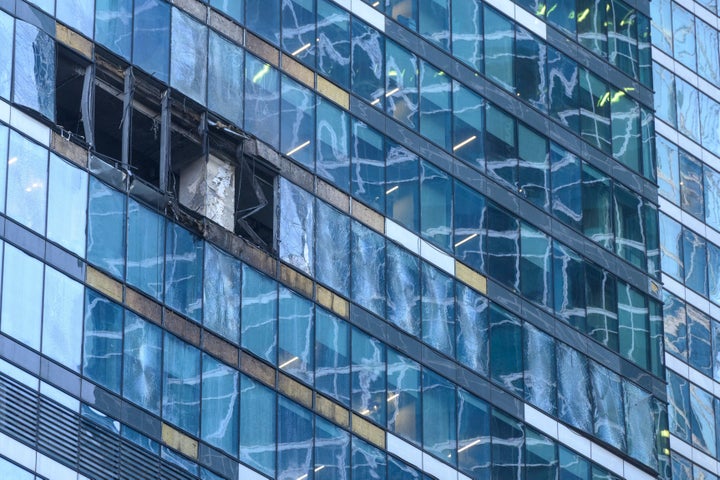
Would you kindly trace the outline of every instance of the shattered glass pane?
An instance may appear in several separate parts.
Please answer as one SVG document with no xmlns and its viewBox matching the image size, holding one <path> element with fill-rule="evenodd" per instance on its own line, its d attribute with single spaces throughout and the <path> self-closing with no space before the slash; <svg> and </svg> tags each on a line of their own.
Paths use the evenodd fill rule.
<svg viewBox="0 0 720 480">
<path fill-rule="evenodd" d="M 315 218 L 314 199 L 311 194 L 282 178 L 279 183 L 280 209 L 279 255 L 282 260 L 311 275 L 313 274 L 314 258 L 313 254 L 314 240 L 314 226 Z"/>
<path fill-rule="evenodd" d="M 596 436 L 621 450 L 625 450 L 625 418 L 623 408 L 622 383 L 620 376 L 606 368 L 594 362 L 590 362 L 590 371 L 593 396 L 595 403 L 593 414 L 594 432 Z"/>
<path fill-rule="evenodd" d="M 555 394 L 557 386 L 555 358 L 555 346 L 553 338 L 527 323 L 524 323 L 524 362 L 525 396 L 526 400 L 551 415 L 556 415 L 556 407 Z"/>
<path fill-rule="evenodd" d="M 355 220 L 351 223 L 352 237 L 352 275 L 351 296 L 356 301 L 362 301 L 363 306 L 379 316 L 385 316 L 385 238 Z"/>
<path fill-rule="evenodd" d="M 207 59 L 207 28 L 194 20 L 188 15 L 177 9 L 173 9 L 172 14 L 171 76 L 171 85 L 198 102 L 203 105 L 206 101 Z M 227 63 L 226 68 L 231 67 Z"/>
<path fill-rule="evenodd" d="M 51 120 L 55 120 L 55 72 L 56 68 L 55 55 L 55 43 L 50 36 L 33 25 L 17 20 L 15 34 L 15 58 L 13 84 L 14 88 L 14 102 L 36 111 Z"/>
<path fill-rule="evenodd" d="M 209 43 L 208 76 L 208 107 L 226 118 L 238 126 L 242 126 L 243 113 L 242 108 L 242 101 L 244 54 L 241 48 L 225 39 L 211 30 Z"/>
<path fill-rule="evenodd" d="M 627 434 L 627 451 L 629 455 L 652 468 L 657 468 L 657 455 L 655 437 L 655 424 L 653 410 L 652 396 L 629 382 L 623 381 L 625 396 L 625 414 Z"/>
<path fill-rule="evenodd" d="M 592 432 L 592 409 L 587 407 L 591 406 L 590 388 L 587 357 L 565 344 L 557 343 L 558 396 L 558 416 L 564 421 L 586 432 Z"/>
<path fill-rule="evenodd" d="M 387 282 L 387 318 L 389 322 L 394 324 L 413 336 L 420 336 L 421 331 L 420 310 L 420 266 L 419 259 L 405 250 L 389 242 L 387 250 L 387 277 L 393 281 Z"/>
<path fill-rule="evenodd" d="M 489 376 L 489 349 L 487 299 L 470 288 L 458 282 L 456 288 L 457 360 L 466 365 L 482 376 Z"/>
<path fill-rule="evenodd" d="M 350 235 L 350 217 L 344 215 L 322 202 L 318 202 L 317 208 L 316 237 L 316 265 L 317 279 L 347 297 L 350 285 L 350 253 L 349 249 Z"/>
<path fill-rule="evenodd" d="M 13 53 L 11 48 L 0 49 L 0 97 L 10 100 L 11 84 L 12 62 L 12 55 Z M 0 45 L 11 45 L 13 41 L 13 34 L 14 18 L 2 11 L 0 11 Z M 0 157 L 2 157 L 4 152 L 0 152 Z"/>
<path fill-rule="evenodd" d="M 423 340 L 430 345 L 451 357 L 454 356 L 455 323 L 454 312 L 454 279 L 426 263 L 422 263 L 422 328 Z"/>
</svg>

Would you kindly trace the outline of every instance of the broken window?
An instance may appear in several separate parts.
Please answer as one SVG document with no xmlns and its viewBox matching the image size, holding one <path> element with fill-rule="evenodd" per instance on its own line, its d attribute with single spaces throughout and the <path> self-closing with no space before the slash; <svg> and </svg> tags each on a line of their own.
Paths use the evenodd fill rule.
<svg viewBox="0 0 720 480">
<path fill-rule="evenodd" d="M 14 102 L 18 104 L 29 108 L 52 120 L 55 112 L 55 95 L 54 88 L 56 62 L 55 61 L 55 42 L 49 35 L 35 26 L 17 19 L 15 32 L 14 89 Z"/>
</svg>

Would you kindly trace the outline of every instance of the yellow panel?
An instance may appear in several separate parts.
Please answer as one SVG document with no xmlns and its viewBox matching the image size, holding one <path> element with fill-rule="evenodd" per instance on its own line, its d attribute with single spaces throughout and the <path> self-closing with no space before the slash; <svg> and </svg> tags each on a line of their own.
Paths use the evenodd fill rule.
<svg viewBox="0 0 720 480">
<path fill-rule="evenodd" d="M 384 430 L 372 424 L 363 418 L 353 413 L 352 416 L 352 431 L 363 438 L 383 449 L 385 448 L 385 434 Z"/>
<path fill-rule="evenodd" d="M 457 278 L 481 293 L 486 294 L 487 292 L 487 285 L 486 278 L 460 262 L 456 261 L 455 270 Z"/>
<path fill-rule="evenodd" d="M 282 69 L 294 78 L 312 89 L 314 88 L 314 72 L 290 57 L 283 54 L 282 57 Z"/>
<path fill-rule="evenodd" d="M 305 294 L 308 298 L 312 298 L 313 288 L 313 281 L 304 275 L 286 265 L 282 264 L 281 267 L 281 280 L 289 286 Z"/>
<path fill-rule="evenodd" d="M 56 39 L 62 43 L 88 58 L 92 58 L 93 47 L 91 42 L 83 37 L 79 34 L 60 24 L 61 23 L 56 23 Z M 87 33 L 92 34 L 92 31 Z"/>
<path fill-rule="evenodd" d="M 120 303 L 122 303 L 123 295 L 123 288 L 122 284 L 101 272 L 88 265 L 86 268 L 86 281 L 88 285 Z"/>
<path fill-rule="evenodd" d="M 322 77 L 318 75 L 317 80 L 317 91 L 322 94 L 342 107 L 347 110 L 349 109 L 349 94 Z"/>
<path fill-rule="evenodd" d="M 130 288 L 126 288 L 126 305 L 137 313 L 159 325 L 162 320 L 162 306 L 149 298 L 137 292 Z"/>
<path fill-rule="evenodd" d="M 352 204 L 352 216 L 367 226 L 384 235 L 384 223 L 385 225 L 384 217 L 363 204 L 353 199 Z"/>
<path fill-rule="evenodd" d="M 173 428 L 163 422 L 162 427 L 162 439 L 163 443 L 189 457 L 196 459 L 198 458 L 198 442 L 190 437 Z"/>
<path fill-rule="evenodd" d="M 85 149 L 61 136 L 53 131 L 51 147 L 53 151 L 68 159 L 75 164 L 83 168 L 87 167 L 87 161 L 88 153 Z"/>
<path fill-rule="evenodd" d="M 316 393 L 315 402 L 315 410 L 324 417 L 333 421 L 340 426 L 348 428 L 349 424 L 349 413 L 347 409 L 324 397 Z"/>
<path fill-rule="evenodd" d="M 307 407 L 312 409 L 312 390 L 284 374 L 280 373 L 279 376 L 278 388 L 283 393 Z"/>
<path fill-rule="evenodd" d="M 240 352 L 241 357 L 240 360 L 240 370 L 258 380 L 273 388 L 275 387 L 275 375 L 276 371 L 271 367 L 265 364 L 259 360 L 244 352 Z"/>
<path fill-rule="evenodd" d="M 250 51 L 276 67 L 278 66 L 279 58 L 279 50 L 252 34 L 246 31 L 246 48 Z"/>
</svg>

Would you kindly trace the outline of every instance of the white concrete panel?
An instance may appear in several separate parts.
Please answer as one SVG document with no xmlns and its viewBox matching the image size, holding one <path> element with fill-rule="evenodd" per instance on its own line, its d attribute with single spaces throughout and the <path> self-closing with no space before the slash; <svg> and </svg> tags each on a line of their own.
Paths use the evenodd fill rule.
<svg viewBox="0 0 720 480">
<path fill-rule="evenodd" d="M 537 409 L 527 404 L 524 404 L 524 418 L 525 422 L 537 428 L 547 435 L 555 439 L 558 439 L 558 422 L 543 413 Z"/>
<path fill-rule="evenodd" d="M 391 220 L 386 218 L 385 232 L 387 237 L 395 241 L 417 255 L 420 255 L 420 250 L 419 246 L 420 240 L 418 236 Z"/>
<path fill-rule="evenodd" d="M 351 4 L 351 0 L 333 0 L 334 2 L 350 11 L 352 9 Z"/>
<path fill-rule="evenodd" d="M 13 127 L 34 139 L 43 145 L 49 148 L 50 142 L 50 129 L 41 123 L 17 109 L 13 107 L 11 110 L 11 115 L 10 122 Z"/>
<path fill-rule="evenodd" d="M 29 470 L 34 471 L 36 464 L 36 452 L 32 449 L 8 436 L 0 432 L 0 454 L 10 459 Z"/>
<path fill-rule="evenodd" d="M 386 433 L 386 446 L 387 450 L 401 458 L 405 461 L 420 469 L 423 467 L 423 452 L 419 449 L 390 433 Z"/>
<path fill-rule="evenodd" d="M 509 0 L 486 0 L 487 4 L 492 6 L 510 18 L 514 18 L 515 12 L 515 4 Z"/>
<path fill-rule="evenodd" d="M 457 479 L 458 472 L 454 469 L 436 459 L 427 453 L 423 453 L 423 471 L 443 480 Z"/>
<path fill-rule="evenodd" d="M 692 447 L 688 444 L 671 434 L 670 439 L 670 449 L 674 450 L 687 458 L 692 458 Z"/>
<path fill-rule="evenodd" d="M 697 370 L 692 367 L 688 367 L 689 375 L 689 380 L 693 383 L 702 388 L 712 393 L 714 387 L 713 380 L 703 374 Z"/>
<path fill-rule="evenodd" d="M 515 20 L 523 26 L 540 37 L 546 40 L 546 24 L 536 16 L 525 10 L 521 7 L 515 5 Z"/>
<path fill-rule="evenodd" d="M 663 197 L 659 197 L 659 201 L 658 203 L 661 211 L 677 221 L 680 221 L 682 216 L 682 210 L 677 206 L 670 201 Z"/>
<path fill-rule="evenodd" d="M 672 70 L 674 69 L 674 59 L 670 56 L 665 53 L 661 50 L 654 46 L 652 48 L 652 57 L 654 61 L 656 61 L 667 69 Z"/>
<path fill-rule="evenodd" d="M 626 479 L 630 480 L 656 480 L 654 477 L 646 473 L 629 463 L 624 461 L 624 475 Z"/>
<path fill-rule="evenodd" d="M 267 477 L 254 471 L 249 468 L 244 466 L 245 465 L 239 463 L 238 480 L 267 480 Z"/>
<path fill-rule="evenodd" d="M 706 226 L 706 238 L 713 243 L 717 245 L 720 245 L 720 232 L 709 226 Z"/>
<path fill-rule="evenodd" d="M 681 360 L 666 352 L 665 355 L 665 364 L 667 368 L 673 371 L 679 375 L 685 378 L 689 378 L 689 366 L 683 362 Z"/>
<path fill-rule="evenodd" d="M 375 28 L 383 32 L 385 31 L 385 17 L 382 13 L 360 0 L 351 0 L 352 4 L 352 12 Z"/>
<path fill-rule="evenodd" d="M 0 121 L 2 121 L 9 125 L 10 122 L 10 110 L 11 108 L 9 104 L 1 100 L 0 101 Z"/>
<path fill-rule="evenodd" d="M 39 384 L 39 379 L 4 360 L 0 359 L 0 371 L 8 375 L 14 379 L 36 391 L 38 390 Z"/>
<path fill-rule="evenodd" d="M 708 300 L 694 292 L 690 288 L 685 288 L 686 293 L 685 297 L 686 301 L 704 312 L 709 314 L 710 310 L 710 304 Z"/>
<path fill-rule="evenodd" d="M 591 441 L 576 433 L 567 427 L 561 424 L 558 424 L 558 440 L 562 443 L 570 447 L 579 453 L 587 457 L 591 457 Z"/>
<path fill-rule="evenodd" d="M 689 153 L 698 158 L 702 157 L 702 147 L 689 138 L 682 134 L 678 134 L 678 145 Z"/>
<path fill-rule="evenodd" d="M 622 475 L 624 471 L 624 467 L 623 460 L 619 457 L 598 445 L 593 443 L 591 446 L 591 459 L 596 463 L 619 475 Z"/>
<path fill-rule="evenodd" d="M 705 453 L 693 447 L 692 460 L 693 462 L 712 472 L 716 472 L 717 463 L 714 459 Z"/>
<path fill-rule="evenodd" d="M 45 396 L 54 400 L 71 410 L 77 413 L 80 411 L 80 402 L 76 399 L 49 384 L 42 381 L 40 383 L 40 393 Z"/>
<path fill-rule="evenodd" d="M 75 471 L 44 455 L 37 452 L 36 472 L 41 475 L 46 477 L 51 480 L 77 480 L 78 473 Z"/>
<path fill-rule="evenodd" d="M 655 129 L 657 134 L 661 135 L 666 138 L 675 143 L 677 143 L 678 132 L 671 126 L 656 117 L 655 122 Z"/>
<path fill-rule="evenodd" d="M 451 256 L 424 240 L 420 239 L 420 253 L 423 258 L 451 275 L 455 276 L 455 261 Z"/>
<path fill-rule="evenodd" d="M 661 280 L 665 289 L 677 296 L 683 299 L 685 298 L 685 287 L 671 277 L 663 273 L 661 276 Z"/>
<path fill-rule="evenodd" d="M 688 213 L 683 211 L 681 218 L 682 223 L 687 227 L 702 236 L 705 236 L 706 227 L 704 223 L 699 220 Z"/>
<path fill-rule="evenodd" d="M 674 61 L 674 70 L 675 74 L 696 88 L 698 87 L 698 78 L 697 74 L 688 68 L 678 61 Z"/>
<path fill-rule="evenodd" d="M 716 304 L 711 303 L 710 308 L 710 313 L 712 317 L 712 318 L 720 320 L 720 306 L 714 305 Z"/>
</svg>

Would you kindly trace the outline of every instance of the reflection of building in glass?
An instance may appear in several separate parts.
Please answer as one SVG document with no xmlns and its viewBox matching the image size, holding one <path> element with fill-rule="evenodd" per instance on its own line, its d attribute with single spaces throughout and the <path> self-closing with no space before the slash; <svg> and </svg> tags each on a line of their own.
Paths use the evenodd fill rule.
<svg viewBox="0 0 720 480">
<path fill-rule="evenodd" d="M 175 0 L 0 0 L 0 43 L 0 82 L 1 288 L 0 307 L 0 470 L 2 478 L 345 479 L 600 479 L 705 478 L 717 474 L 715 377 L 720 300 L 719 115 L 718 19 L 715 1 L 694 3 L 694 13 L 674 3 L 612 0 L 544 3 L 500 0 Z"/>
</svg>

